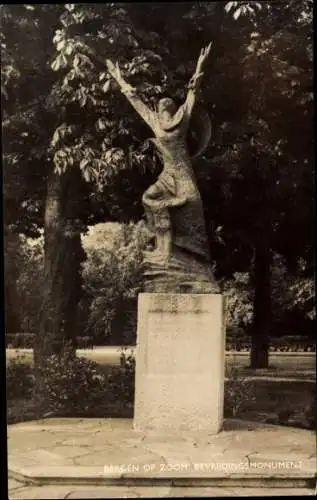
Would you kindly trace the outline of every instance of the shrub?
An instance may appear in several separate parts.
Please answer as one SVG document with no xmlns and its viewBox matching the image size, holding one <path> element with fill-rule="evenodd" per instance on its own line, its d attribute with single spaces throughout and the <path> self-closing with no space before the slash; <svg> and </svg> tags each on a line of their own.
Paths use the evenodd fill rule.
<svg viewBox="0 0 317 500">
<path fill-rule="evenodd" d="M 76 339 L 76 344 L 78 349 L 93 349 L 94 345 L 94 340 L 92 336 L 77 336 Z"/>
<path fill-rule="evenodd" d="M 135 359 L 132 353 L 127 354 L 127 349 L 123 347 L 120 357 L 120 367 L 114 367 L 112 371 L 108 377 L 108 382 L 112 397 L 116 400 L 121 402 L 125 407 L 132 405 L 134 400 L 135 374 Z"/>
<path fill-rule="evenodd" d="M 43 400 L 43 404 L 47 412 L 57 415 L 72 416 L 83 416 L 90 412 L 94 412 L 96 407 L 103 403 L 106 387 L 106 382 L 105 377 L 98 372 L 98 364 L 84 358 L 75 356 L 70 348 L 66 347 L 60 355 L 53 355 L 43 360 L 39 368 L 41 385 L 37 389 Z"/>
<path fill-rule="evenodd" d="M 19 349 L 28 348 L 28 349 L 33 348 L 35 338 L 35 334 L 31 333 L 15 333 L 13 334 L 6 334 L 5 338 L 6 340 L 7 347 L 9 348 L 10 346 L 15 349 Z"/>
<path fill-rule="evenodd" d="M 240 273 L 238 272 L 233 275 L 232 279 L 222 281 L 222 285 L 226 300 L 226 325 L 227 331 L 244 330 L 251 324 L 253 316 L 252 289 L 250 282 L 249 273 Z"/>
<path fill-rule="evenodd" d="M 34 376 L 32 367 L 26 362 L 22 356 L 15 359 L 9 361 L 6 367 L 6 380 L 7 398 L 8 400 L 21 399 L 27 399 L 31 397 L 34 387 Z"/>
<path fill-rule="evenodd" d="M 244 410 L 246 404 L 255 399 L 255 392 L 254 385 L 251 380 L 241 375 L 237 367 L 233 366 L 228 370 L 227 375 L 228 381 L 227 379 L 225 383 L 224 404 L 224 413 L 225 417 L 236 417 L 239 413 L 239 412 Z"/>
<path fill-rule="evenodd" d="M 142 288 L 143 275 L 142 270 L 143 251 L 147 238 L 147 233 L 143 221 L 136 224 L 117 224 L 117 229 L 113 233 L 113 224 L 104 224 L 102 243 L 99 247 L 95 245 L 86 247 L 87 259 L 83 266 L 83 285 L 86 296 L 85 300 L 81 302 L 81 308 L 88 316 L 86 328 L 87 334 L 93 334 L 95 339 L 108 344 L 121 345 L 125 342 L 130 343 L 134 341 L 136 328 L 131 324 L 131 316 L 135 315 L 134 322 L 136 324 L 136 304 L 137 294 Z M 111 246 L 105 244 L 104 242 L 111 239 Z M 130 307 L 134 300 L 134 306 Z M 111 235 L 109 239 L 109 230 Z"/>
<path fill-rule="evenodd" d="M 270 351 L 279 352 L 291 351 L 296 352 L 316 352 L 316 345 L 309 337 L 297 336 L 285 336 L 281 337 L 270 337 Z M 242 335 L 239 337 L 234 338 L 233 336 L 228 335 L 226 339 L 226 351 L 246 351 L 250 349 L 251 345 L 251 337 L 246 335 Z"/>
</svg>

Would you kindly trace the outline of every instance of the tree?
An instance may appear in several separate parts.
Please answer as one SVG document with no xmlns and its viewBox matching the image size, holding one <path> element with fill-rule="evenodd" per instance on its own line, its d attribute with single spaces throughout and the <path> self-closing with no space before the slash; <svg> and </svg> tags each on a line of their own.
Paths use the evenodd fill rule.
<svg viewBox="0 0 317 500">
<path fill-rule="evenodd" d="M 149 132 L 111 83 L 104 64 L 107 58 L 118 60 L 126 78 L 139 88 L 144 98 L 151 104 L 161 95 L 171 94 L 181 101 L 201 46 L 213 39 L 214 45 L 213 61 L 206 71 L 201 101 L 211 115 L 214 123 L 214 136 L 209 148 L 195 166 L 205 207 L 212 255 L 216 261 L 218 275 L 231 277 L 234 273 L 251 271 L 254 288 L 253 366 L 266 366 L 267 360 L 271 291 L 271 252 L 281 253 L 295 274 L 300 255 L 305 260 L 309 277 L 311 252 L 312 192 L 310 159 L 312 150 L 311 131 L 311 1 L 300 3 L 290 0 L 284 3 L 258 2 L 229 2 L 225 10 L 223 2 L 179 4 L 70 4 L 46 6 L 7 6 L 4 34 L 15 61 L 23 61 L 22 70 L 7 70 L 4 82 L 6 141 L 11 146 L 5 158 L 6 170 L 14 182 L 5 181 L 7 206 L 18 207 L 10 210 L 12 222 L 26 228 L 24 201 L 29 208 L 27 220 L 30 228 L 45 223 L 47 284 L 51 290 L 45 300 L 53 305 L 51 317 L 56 319 L 56 324 L 44 324 L 43 331 L 52 330 L 57 337 L 64 314 L 76 305 L 70 298 L 72 290 L 67 273 L 69 262 L 75 263 L 74 275 L 78 276 L 80 265 L 79 233 L 88 225 L 103 220 L 139 220 L 142 216 L 141 195 L 160 170 L 160 163 L 147 141 Z M 45 54 L 33 48 L 28 52 L 28 38 L 41 46 L 44 39 Z M 37 193 L 27 180 L 38 171 Z M 64 305 L 57 305 L 59 294 L 70 295 Z M 296 119 L 303 133 L 297 134 L 290 124 Z M 12 31 L 26 34 L 11 44 Z M 74 331 L 67 320 L 69 332 L 62 331 L 60 337 L 70 337 Z M 31 129 L 34 136 L 26 136 L 22 124 Z M 64 257 L 78 251 L 78 259 Z M 12 192 L 20 193 L 16 205 Z M 5 67 L 12 65 L 8 53 Z M 38 97 L 37 84 L 42 90 Z"/>
<path fill-rule="evenodd" d="M 111 245 L 103 245 L 98 248 L 85 246 L 87 254 L 87 260 L 84 265 L 83 272 L 84 288 L 88 302 L 87 334 L 93 336 L 96 342 L 109 343 L 117 345 L 127 342 L 134 343 L 136 334 L 137 306 L 137 295 L 142 289 L 142 251 L 145 247 L 148 237 L 142 220 L 138 223 L 120 224 L 117 231 L 113 235 Z M 102 233 L 106 241 L 110 230 L 106 223 Z"/>
<path fill-rule="evenodd" d="M 243 84 L 248 98 L 245 117 L 240 123 L 238 137 L 233 123 L 227 124 L 224 130 L 227 142 L 235 144 L 233 148 L 229 148 L 216 159 L 231 170 L 228 185 L 227 209 L 222 212 L 222 224 L 226 233 L 223 237 L 232 256 L 231 264 L 235 269 L 246 269 L 252 261 L 252 280 L 254 291 L 254 307 L 252 337 L 251 366 L 259 368 L 267 367 L 269 338 L 272 316 L 271 291 L 271 273 L 274 251 L 282 254 L 289 269 L 295 272 L 302 257 L 306 262 L 306 273 L 312 273 L 312 232 L 313 222 L 312 201 L 313 197 L 311 161 L 312 155 L 312 48 L 311 41 L 312 19 L 312 1 L 301 3 L 290 1 L 282 4 L 261 3 L 263 8 L 254 25 L 242 60 L 244 73 Z M 233 7 L 238 7 L 237 20 L 242 13 L 241 7 L 250 2 L 228 2 Z M 289 125 L 295 121 L 301 126 L 301 133 Z"/>
<path fill-rule="evenodd" d="M 72 338 L 73 326 L 78 298 L 75 293 L 80 292 L 80 263 L 84 256 L 81 248 L 79 220 L 83 217 L 83 197 L 80 188 L 81 184 L 77 181 L 79 189 L 69 188 L 70 183 L 76 187 L 76 172 L 69 173 L 63 178 L 56 176 L 55 184 L 51 181 L 50 170 L 51 161 L 48 152 L 49 142 L 54 129 L 59 103 L 55 102 L 54 114 L 51 110 L 51 91 L 56 77 L 50 67 L 49 62 L 53 49 L 52 38 L 63 7 L 46 5 L 27 6 L 29 5 L 1 6 L 2 36 L 2 51 L 4 62 L 2 69 L 3 130 L 4 148 L 4 192 L 5 224 L 11 231 L 20 232 L 32 237 L 37 236 L 41 227 L 45 226 L 45 290 L 42 307 L 42 326 L 38 333 L 37 349 L 43 351 L 50 332 L 57 338 Z M 56 238 L 52 238 L 50 228 L 56 221 L 58 226 Z M 56 207 L 62 221 L 57 222 L 53 212 Z"/>
</svg>

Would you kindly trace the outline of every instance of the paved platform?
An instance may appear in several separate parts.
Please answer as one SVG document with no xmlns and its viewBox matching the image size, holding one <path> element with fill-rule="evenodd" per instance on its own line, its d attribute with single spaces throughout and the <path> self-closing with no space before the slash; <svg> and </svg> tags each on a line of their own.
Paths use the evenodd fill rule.
<svg viewBox="0 0 317 500">
<path fill-rule="evenodd" d="M 177 432 L 160 434 L 153 432 L 143 434 L 132 430 L 132 419 L 60 419 L 54 418 L 8 426 L 9 498 L 90 498 L 194 496 L 241 496 L 275 494 L 278 490 L 281 495 L 298 494 L 306 495 L 313 494 L 316 483 L 316 440 L 314 431 L 241 421 L 232 419 L 225 421 L 224 430 L 215 436 L 204 432 Z"/>
<path fill-rule="evenodd" d="M 314 490 L 302 488 L 293 489 L 287 488 L 239 488 L 193 487 L 189 488 L 185 487 L 161 487 L 157 486 L 153 487 L 131 486 L 132 487 L 117 486 L 113 487 L 97 486 L 92 487 L 74 485 L 64 486 L 35 486 L 24 487 L 14 485 L 10 488 L 9 499 L 14 500 L 73 499 L 89 499 L 128 498 L 190 498 L 207 497 L 211 498 L 224 497 L 256 497 L 267 496 L 271 497 L 308 496 L 315 495 Z"/>
</svg>

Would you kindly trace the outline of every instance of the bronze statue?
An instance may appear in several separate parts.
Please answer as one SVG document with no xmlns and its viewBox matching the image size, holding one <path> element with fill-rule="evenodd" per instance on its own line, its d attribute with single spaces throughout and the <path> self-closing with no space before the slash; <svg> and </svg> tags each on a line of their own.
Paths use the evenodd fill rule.
<svg viewBox="0 0 317 500">
<path fill-rule="evenodd" d="M 137 89 L 128 84 L 122 77 L 118 63 L 114 64 L 107 59 L 108 71 L 118 84 L 121 91 L 152 130 L 155 136 L 152 140 L 161 156 L 163 163 L 163 169 L 156 182 L 146 190 L 142 199 L 149 225 L 153 230 L 156 240 L 156 249 L 150 252 L 145 252 L 144 259 L 145 291 L 162 292 L 217 293 L 219 289 L 212 275 L 208 241 L 201 199 L 197 186 L 192 165 L 192 158 L 198 156 L 206 147 L 210 139 L 211 127 L 208 115 L 203 112 L 197 113 L 194 109 L 205 63 L 210 53 L 211 43 L 200 54 L 194 74 L 189 83 L 187 96 L 184 104 L 177 108 L 173 100 L 169 98 L 160 99 L 156 110 L 150 109 L 137 94 Z M 190 150 L 190 144 L 195 137 L 196 143 L 194 150 Z"/>
</svg>

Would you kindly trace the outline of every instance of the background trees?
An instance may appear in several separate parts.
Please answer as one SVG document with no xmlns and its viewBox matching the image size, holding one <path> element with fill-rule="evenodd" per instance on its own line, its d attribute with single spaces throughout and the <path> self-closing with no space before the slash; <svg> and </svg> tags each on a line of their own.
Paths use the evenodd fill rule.
<svg viewBox="0 0 317 500">
<path fill-rule="evenodd" d="M 141 195 L 160 170 L 160 163 L 147 141 L 149 131 L 109 80 L 104 63 L 106 57 L 119 61 L 125 77 L 139 87 L 144 99 L 153 104 L 160 95 L 170 94 L 182 101 L 201 46 L 210 40 L 214 42 L 213 55 L 204 80 L 201 101 L 212 116 L 214 132 L 209 148 L 195 166 L 205 208 L 211 249 L 219 279 L 232 280 L 237 272 L 249 277 L 250 297 L 253 302 L 253 315 L 244 314 L 252 323 L 252 366 L 266 366 L 269 337 L 273 332 L 273 319 L 280 303 L 276 298 L 276 269 L 282 269 L 280 276 L 289 281 L 304 310 L 309 311 L 313 290 L 312 251 L 313 204 L 312 163 L 312 1 L 289 2 L 227 2 L 168 4 L 85 4 L 1 6 L 2 30 L 2 100 L 3 108 L 5 224 L 8 230 L 36 236 L 40 227 L 44 229 L 45 249 L 44 274 L 45 285 L 38 345 L 43 352 L 60 348 L 65 339 L 73 339 L 78 327 L 77 311 L 82 295 L 82 269 L 85 258 L 80 237 L 89 226 L 101 221 L 138 221 L 142 216 Z M 105 258 L 108 269 L 115 265 Z M 293 298 L 283 302 L 295 304 Z M 53 335 L 45 347 L 49 333 Z"/>
</svg>

